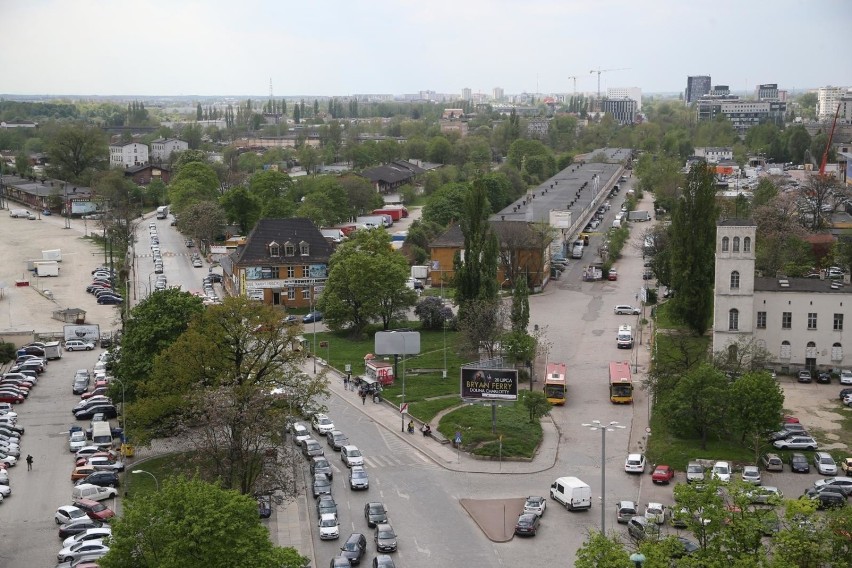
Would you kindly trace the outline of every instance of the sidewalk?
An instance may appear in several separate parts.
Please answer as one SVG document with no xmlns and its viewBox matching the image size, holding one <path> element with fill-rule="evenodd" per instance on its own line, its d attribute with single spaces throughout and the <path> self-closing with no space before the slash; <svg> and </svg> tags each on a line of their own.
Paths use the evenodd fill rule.
<svg viewBox="0 0 852 568">
<path fill-rule="evenodd" d="M 345 391 L 343 383 L 343 374 L 328 367 L 329 391 L 355 408 L 359 409 L 376 423 L 393 433 L 426 456 L 438 465 L 448 470 L 471 473 L 520 474 L 536 473 L 548 470 L 554 466 L 558 457 L 560 433 L 551 419 L 546 416 L 542 421 L 543 439 L 532 460 L 517 461 L 477 459 L 465 452 L 454 449 L 451 444 L 444 444 L 431 437 L 424 437 L 419 431 L 420 423 L 415 420 L 415 432 L 411 434 L 403 430 L 403 420 L 396 405 L 386 400 L 374 404 L 369 398 L 366 404 L 361 404 L 361 400 L 356 391 Z M 307 373 L 312 373 L 312 365 L 305 364 L 302 369 Z M 405 424 L 412 419 L 406 414 Z"/>
</svg>

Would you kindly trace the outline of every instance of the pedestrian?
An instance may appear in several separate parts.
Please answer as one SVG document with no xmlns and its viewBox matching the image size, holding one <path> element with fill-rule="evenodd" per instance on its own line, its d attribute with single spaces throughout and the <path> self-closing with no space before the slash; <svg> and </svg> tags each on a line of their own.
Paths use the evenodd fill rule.
<svg viewBox="0 0 852 568">
<path fill-rule="evenodd" d="M 28 454 L 26 458 L 27 466 L 27 470 L 30 471 L 32 470 L 33 458 L 32 456 Z"/>
<path fill-rule="evenodd" d="M 366 391 L 362 390 L 361 392 L 362 404 L 363 406 L 365 403 L 367 395 Z"/>
<path fill-rule="evenodd" d="M 344 376 L 343 381 L 344 386 L 345 390 L 348 390 L 349 379 L 348 376 Z"/>
</svg>

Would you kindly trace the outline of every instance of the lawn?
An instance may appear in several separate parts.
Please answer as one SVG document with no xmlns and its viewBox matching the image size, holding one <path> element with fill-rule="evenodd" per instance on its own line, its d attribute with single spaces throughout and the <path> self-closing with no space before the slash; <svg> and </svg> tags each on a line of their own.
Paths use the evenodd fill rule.
<svg viewBox="0 0 852 568">
<path fill-rule="evenodd" d="M 654 413 L 651 418 L 650 425 L 652 434 L 649 440 L 647 456 L 650 463 L 671 465 L 676 471 L 685 471 L 687 463 L 692 459 L 726 460 L 738 463 L 754 463 L 755 456 L 753 451 L 736 442 L 716 439 L 708 439 L 706 450 L 700 449 L 700 441 L 696 438 L 684 438 L 673 435 L 669 430 L 663 416 L 659 413 Z"/>
<path fill-rule="evenodd" d="M 157 481 L 161 487 L 165 480 L 170 477 L 182 473 L 190 477 L 194 472 L 183 469 L 183 465 L 188 464 L 186 460 L 181 459 L 181 454 L 174 453 L 164 455 L 129 465 L 124 476 L 124 492 L 130 499 L 138 495 L 144 496 L 157 490 Z M 150 475 L 144 473 L 132 474 L 132 470 L 140 470 L 150 473 Z M 156 482 L 151 476 L 152 475 L 156 478 Z"/>
</svg>

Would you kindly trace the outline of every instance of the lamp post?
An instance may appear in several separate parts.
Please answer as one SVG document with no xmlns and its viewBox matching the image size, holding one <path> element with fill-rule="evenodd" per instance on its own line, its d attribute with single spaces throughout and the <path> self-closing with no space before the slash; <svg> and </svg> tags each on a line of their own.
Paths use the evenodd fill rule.
<svg viewBox="0 0 852 568">
<path fill-rule="evenodd" d="M 121 385 L 122 407 L 122 418 L 121 416 L 122 424 L 122 431 L 126 439 L 126 425 L 125 402 L 125 388 L 123 383 L 119 378 L 113 377 L 109 380 L 113 380 L 117 382 Z"/>
<path fill-rule="evenodd" d="M 311 304 L 310 311 L 312 320 L 313 330 L 313 346 L 312 350 L 313 368 L 313 372 L 316 376 L 317 370 L 316 361 L 317 353 L 316 330 L 316 315 L 314 312 L 315 290 L 315 286 L 313 282 L 311 284 Z"/>
<path fill-rule="evenodd" d="M 594 420 L 590 423 L 583 423 L 582 426 L 587 427 L 591 430 L 595 431 L 599 430 L 601 433 L 601 534 L 605 535 L 606 504 L 605 499 L 606 475 L 606 431 L 612 432 L 616 429 L 624 429 L 626 428 L 615 421 L 604 424 L 598 420 Z"/>
<path fill-rule="evenodd" d="M 138 474 L 142 473 L 146 474 L 150 476 L 154 479 L 156 486 L 157 492 L 159 492 L 160 488 L 158 479 L 151 473 L 145 470 L 138 469 L 136 470 L 132 470 L 132 474 Z"/>
</svg>

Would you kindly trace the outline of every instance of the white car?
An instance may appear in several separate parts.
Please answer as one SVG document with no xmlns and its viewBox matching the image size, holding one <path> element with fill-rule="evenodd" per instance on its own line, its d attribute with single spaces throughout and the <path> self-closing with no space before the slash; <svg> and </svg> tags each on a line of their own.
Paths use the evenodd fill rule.
<svg viewBox="0 0 852 568">
<path fill-rule="evenodd" d="M 69 437 L 69 452 L 76 452 L 81 449 L 87 445 L 88 441 L 84 432 L 82 431 L 76 431 L 71 433 Z"/>
<path fill-rule="evenodd" d="M 297 422 L 291 426 L 291 430 L 293 437 L 294 442 L 297 446 L 301 446 L 304 441 L 311 438 L 311 434 L 308 428 L 304 424 Z"/>
<path fill-rule="evenodd" d="M 6 455 L 4 456 L 1 452 L 0 455 L 4 457 L 0 457 L 0 463 L 5 463 L 7 466 L 12 467 L 16 465 L 18 460 L 17 459 L 17 458 L 11 455 Z"/>
<path fill-rule="evenodd" d="M 743 467 L 741 475 L 743 482 L 748 483 L 755 485 L 761 485 L 762 482 L 759 467 L 751 465 L 747 465 Z"/>
<path fill-rule="evenodd" d="M 353 445 L 348 445 L 341 448 L 341 459 L 348 467 L 359 466 L 364 466 L 364 459 L 359 449 Z"/>
<path fill-rule="evenodd" d="M 323 435 L 330 431 L 334 430 L 334 424 L 327 415 L 323 414 L 315 414 L 312 420 L 312 425 L 313 429 Z"/>
<path fill-rule="evenodd" d="M 852 370 L 842 370 L 840 376 L 840 384 L 848 385 L 852 385 Z"/>
<path fill-rule="evenodd" d="M 93 343 L 80 340 L 69 340 L 65 342 L 64 347 L 66 351 L 91 350 L 95 347 Z"/>
<path fill-rule="evenodd" d="M 714 464 L 712 471 L 712 477 L 721 481 L 725 483 L 729 482 L 731 478 L 731 468 L 729 463 L 724 461 L 719 461 Z"/>
<path fill-rule="evenodd" d="M 63 548 L 69 547 L 79 542 L 90 540 L 101 540 L 111 536 L 111 528 L 107 527 L 102 527 L 98 528 L 94 528 L 88 529 L 80 533 L 67 538 L 62 543 Z"/>
<path fill-rule="evenodd" d="M 320 539 L 323 540 L 339 539 L 339 525 L 337 515 L 332 513 L 322 514 L 318 522 Z"/>
<path fill-rule="evenodd" d="M 57 510 L 54 517 L 56 524 L 59 525 L 67 523 L 77 519 L 87 518 L 87 513 L 75 506 L 60 506 Z"/>
<path fill-rule="evenodd" d="M 644 473 L 646 466 L 646 460 L 644 455 L 640 454 L 629 454 L 625 462 L 625 471 L 628 473 Z"/>
<path fill-rule="evenodd" d="M 837 474 L 837 464 L 829 453 L 825 452 L 817 452 L 814 457 L 814 464 L 818 472 L 823 475 L 833 476 Z"/>
<path fill-rule="evenodd" d="M 105 545 L 102 540 L 91 540 L 76 543 L 69 547 L 61 549 L 58 553 L 57 556 L 59 562 L 66 562 L 74 560 L 83 556 L 94 555 L 101 553 L 105 554 L 109 551 L 109 547 Z"/>
<path fill-rule="evenodd" d="M 660 503 L 648 503 L 645 510 L 644 517 L 648 523 L 662 524 L 665 522 L 666 512 L 665 506 Z"/>
</svg>

